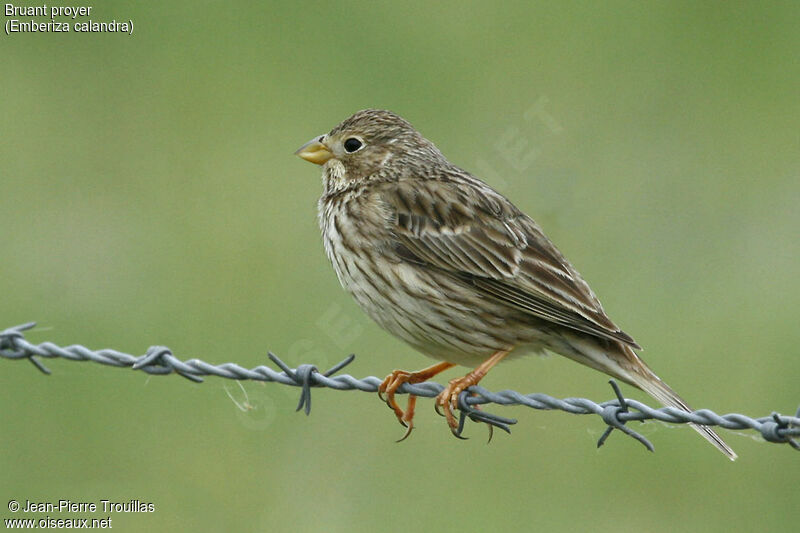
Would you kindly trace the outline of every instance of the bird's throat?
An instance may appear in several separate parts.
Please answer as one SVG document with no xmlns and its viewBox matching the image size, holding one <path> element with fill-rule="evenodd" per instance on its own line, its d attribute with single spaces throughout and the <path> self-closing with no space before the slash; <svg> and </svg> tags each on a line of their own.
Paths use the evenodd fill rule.
<svg viewBox="0 0 800 533">
<path fill-rule="evenodd" d="M 336 159 L 331 159 L 324 164 L 322 178 L 326 195 L 333 194 L 346 188 L 348 183 L 345 166 L 341 162 Z"/>
</svg>

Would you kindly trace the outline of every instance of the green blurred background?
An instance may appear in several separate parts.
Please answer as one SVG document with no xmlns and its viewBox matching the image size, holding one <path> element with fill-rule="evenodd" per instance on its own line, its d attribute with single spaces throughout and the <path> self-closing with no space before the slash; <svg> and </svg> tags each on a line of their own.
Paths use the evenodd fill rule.
<svg viewBox="0 0 800 533">
<path fill-rule="evenodd" d="M 260 366 L 270 349 L 292 364 L 328 366 L 353 351 L 358 356 L 347 372 L 359 377 L 425 366 L 430 362 L 371 324 L 339 286 L 323 252 L 316 222 L 319 169 L 291 155 L 298 146 L 363 107 L 390 108 L 408 119 L 458 165 L 478 173 L 533 216 L 590 282 L 612 318 L 646 347 L 643 357 L 694 406 L 761 417 L 775 410 L 791 415 L 798 405 L 800 266 L 800 7 L 795 3 L 554 2 L 322 3 L 188 1 L 159 3 L 96 2 L 93 20 L 134 20 L 134 34 L 14 34 L 0 40 L 0 244 L 0 329 L 35 319 L 29 339 L 142 353 L 152 344 L 168 345 L 179 358 Z M 654 455 L 620 433 L 595 450 L 603 425 L 594 418 L 495 406 L 495 412 L 520 419 L 511 436 L 499 432 L 487 447 L 485 428 L 470 424 L 465 442 L 454 440 L 428 400 L 420 400 L 414 436 L 395 445 L 403 430 L 374 395 L 315 390 L 312 416 L 294 413 L 298 390 L 211 378 L 201 385 L 87 363 L 47 361 L 54 374 L 46 378 L 26 362 L 1 361 L 0 366 L 0 518 L 8 500 L 150 501 L 156 513 L 112 516 L 119 530 L 350 531 L 448 530 L 644 531 L 775 531 L 796 525 L 800 456 L 787 446 L 768 444 L 748 433 L 721 432 L 741 458 L 732 464 L 691 430 L 652 423 L 640 427 L 657 447 Z M 483 383 L 486 387 L 606 400 L 612 397 L 604 376 L 559 357 L 531 358 L 500 365 Z M 255 408 L 241 413 L 228 395 Z"/>
</svg>

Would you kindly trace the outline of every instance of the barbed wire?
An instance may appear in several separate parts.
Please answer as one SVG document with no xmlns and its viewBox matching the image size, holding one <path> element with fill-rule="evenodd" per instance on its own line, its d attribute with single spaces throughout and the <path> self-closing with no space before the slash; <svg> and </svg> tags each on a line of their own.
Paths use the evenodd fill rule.
<svg viewBox="0 0 800 533">
<path fill-rule="evenodd" d="M 34 344 L 27 341 L 23 332 L 36 327 L 34 322 L 8 328 L 0 333 L 0 358 L 29 360 L 39 371 L 49 375 L 50 371 L 38 358 L 61 358 L 73 361 L 90 361 L 114 367 L 125 367 L 155 375 L 178 374 L 194 382 L 203 382 L 202 376 L 214 376 L 228 379 L 273 382 L 302 388 L 297 410 L 311 414 L 311 389 L 325 387 L 337 390 L 377 391 L 383 380 L 374 376 L 358 379 L 346 374 L 333 376 L 356 358 L 353 354 L 324 372 L 320 372 L 315 365 L 303 364 L 293 369 L 269 351 L 267 356 L 281 371 L 263 365 L 248 369 L 233 363 L 213 365 L 198 359 L 180 360 L 165 346 L 151 346 L 144 355 L 136 356 L 111 349 L 92 350 L 80 345 L 62 347 L 50 342 Z M 755 418 L 735 413 L 720 415 L 708 409 L 687 412 L 671 407 L 653 408 L 635 400 L 624 398 L 617 384 L 612 379 L 611 384 L 617 398 L 599 404 L 584 398 L 558 399 L 539 392 L 525 395 L 509 390 L 493 392 L 479 386 L 470 387 L 460 395 L 458 401 L 461 418 L 459 428 L 460 433 L 467 418 L 476 422 L 483 422 L 508 432 L 516 420 L 478 410 L 480 404 L 521 405 L 540 410 L 558 410 L 574 414 L 596 414 L 608 427 L 596 444 L 601 447 L 614 429 L 620 430 L 654 452 L 654 447 L 646 438 L 626 425 L 630 421 L 657 420 L 673 424 L 690 423 L 736 430 L 755 430 L 768 442 L 785 443 L 800 451 L 800 444 L 794 438 L 800 436 L 800 408 L 794 417 L 773 412 L 770 416 Z M 443 385 L 431 381 L 417 384 L 404 384 L 396 391 L 423 397 L 435 397 L 444 389 Z"/>
</svg>

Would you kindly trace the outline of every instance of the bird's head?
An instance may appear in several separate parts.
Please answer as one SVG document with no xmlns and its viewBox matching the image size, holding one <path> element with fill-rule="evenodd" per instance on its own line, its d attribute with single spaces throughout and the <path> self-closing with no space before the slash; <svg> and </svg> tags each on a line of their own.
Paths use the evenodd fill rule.
<svg viewBox="0 0 800 533">
<path fill-rule="evenodd" d="M 385 169 L 392 167 L 410 168 L 415 166 L 414 161 L 443 157 L 436 147 L 420 135 L 409 122 L 392 112 L 383 110 L 366 109 L 356 113 L 333 128 L 329 133 L 315 137 L 294 153 L 309 162 L 325 166 L 325 174 L 334 179 L 341 181 L 340 185 L 368 178 Z"/>
</svg>

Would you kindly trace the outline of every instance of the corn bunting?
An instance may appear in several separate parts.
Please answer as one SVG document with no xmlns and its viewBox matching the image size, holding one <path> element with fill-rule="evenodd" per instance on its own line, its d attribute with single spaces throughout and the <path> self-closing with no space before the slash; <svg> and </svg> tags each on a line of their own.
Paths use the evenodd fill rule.
<svg viewBox="0 0 800 533">
<path fill-rule="evenodd" d="M 439 363 L 414 373 L 395 369 L 378 389 L 401 422 L 411 432 L 416 398 L 412 394 L 404 411 L 395 400 L 395 392 L 404 383 L 420 383 L 457 364 L 474 368 L 462 378 L 453 379 L 436 399 L 436 407 L 444 412 L 451 430 L 458 435 L 458 423 L 453 413 L 460 393 L 475 384 L 503 358 L 550 350 L 640 388 L 665 405 L 690 412 L 691 408 L 636 355 L 639 345 L 611 321 L 587 283 L 530 218 L 480 179 L 449 162 L 440 151 L 402 118 L 386 110 L 362 110 L 301 147 L 295 154 L 322 167 L 324 191 L 317 208 L 326 252 L 342 285 L 376 323 Z M 704 426 L 692 427 L 732 460 L 737 457 L 715 432 Z"/>
</svg>

